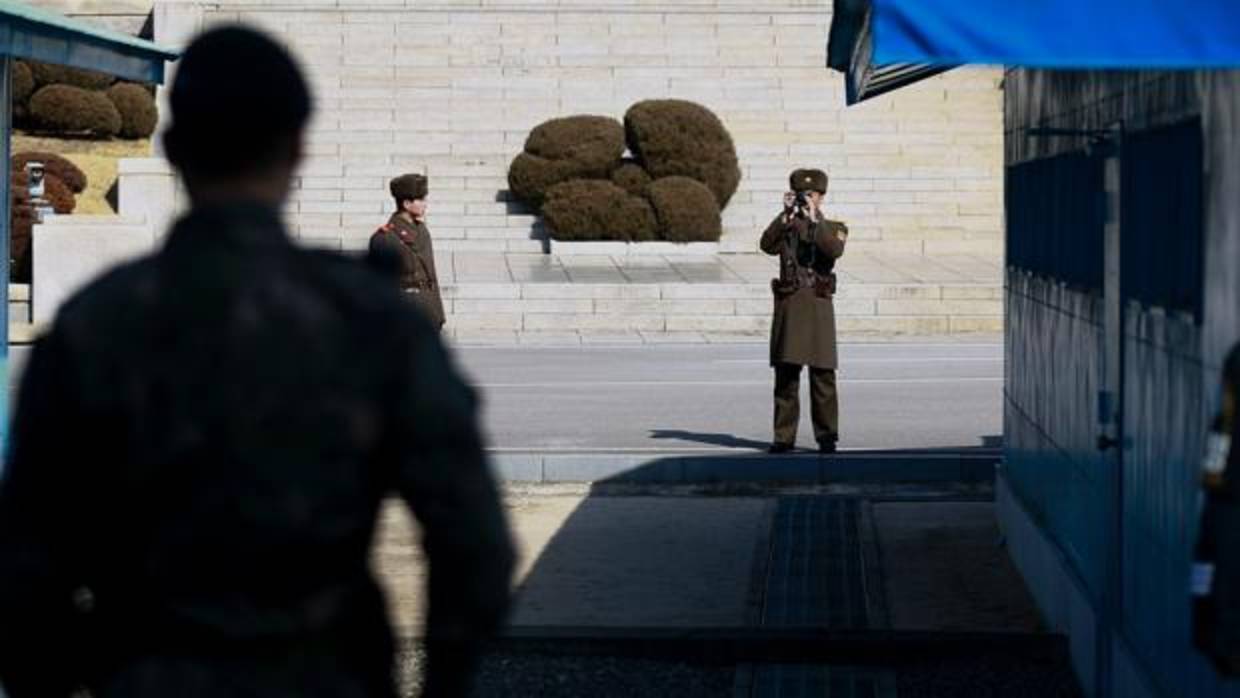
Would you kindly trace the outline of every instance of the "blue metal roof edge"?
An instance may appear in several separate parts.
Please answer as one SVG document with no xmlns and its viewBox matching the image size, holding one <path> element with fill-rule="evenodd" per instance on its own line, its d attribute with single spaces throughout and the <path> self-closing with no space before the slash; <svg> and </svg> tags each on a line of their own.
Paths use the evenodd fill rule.
<svg viewBox="0 0 1240 698">
<path fill-rule="evenodd" d="M 163 83 L 164 62 L 179 59 L 179 53 L 162 47 L 152 42 L 94 26 L 39 8 L 11 0 L 0 0 L 0 53 L 15 57 L 104 72 L 130 80 Z"/>
</svg>

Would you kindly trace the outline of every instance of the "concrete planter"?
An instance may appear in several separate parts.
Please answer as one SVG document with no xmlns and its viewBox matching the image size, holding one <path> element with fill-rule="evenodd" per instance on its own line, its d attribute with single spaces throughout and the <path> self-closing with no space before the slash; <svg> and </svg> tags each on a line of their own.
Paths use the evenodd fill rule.
<svg viewBox="0 0 1240 698">
<path fill-rule="evenodd" d="M 710 256 L 720 253 L 720 244 L 716 242 L 675 243 L 663 241 L 642 242 L 636 243 L 606 241 L 602 242 L 582 242 L 578 241 L 566 242 L 550 240 L 550 253 L 559 256 L 579 256 L 583 255 L 604 256 L 646 256 L 650 255 L 673 256 Z"/>
</svg>

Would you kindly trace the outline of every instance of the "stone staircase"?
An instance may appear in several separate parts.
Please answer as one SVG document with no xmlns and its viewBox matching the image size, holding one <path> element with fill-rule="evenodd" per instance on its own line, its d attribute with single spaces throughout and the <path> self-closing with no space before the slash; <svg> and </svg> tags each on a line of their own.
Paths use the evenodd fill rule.
<svg viewBox="0 0 1240 698">
<path fill-rule="evenodd" d="M 443 252 L 437 258 L 448 316 L 447 331 L 460 342 L 714 341 L 765 337 L 772 310 L 769 280 L 776 271 L 774 258 L 755 254 L 723 254 L 700 257 L 654 256 L 643 258 L 599 257 Z M 836 300 L 837 325 L 842 336 L 936 335 L 1001 332 L 1002 328 L 1002 287 L 997 266 L 978 256 L 881 255 L 860 253 L 845 256 L 839 265 L 840 290 Z"/>
<path fill-rule="evenodd" d="M 827 210 L 850 225 L 849 249 L 839 268 L 841 286 L 836 308 L 842 336 L 996 332 L 1002 327 L 1002 108 L 999 69 L 956 70 L 854 107 L 844 107 L 842 78 L 824 67 L 831 4 L 798 0 L 670 0 L 659 4 L 595 0 L 551 0 L 547 2 L 454 0 L 397 6 L 372 1 L 249 3 L 158 0 L 153 9 L 155 40 L 175 48 L 212 22 L 243 21 L 259 25 L 287 42 L 306 68 L 318 106 L 285 216 L 292 236 L 305 245 L 356 252 L 390 209 L 386 180 L 401 171 L 423 171 L 431 177 L 431 222 L 451 336 L 461 341 L 703 341 L 764 337 L 769 325 L 772 259 L 755 253 L 757 235 L 778 206 L 792 167 L 821 166 L 832 175 Z M 716 254 L 551 254 L 540 221 L 507 191 L 506 169 L 533 126 L 555 116 L 590 112 L 620 117 L 634 101 L 676 97 L 703 103 L 718 114 L 734 137 L 742 169 L 742 183 L 723 215 L 724 233 Z M 147 250 L 186 202 L 165 160 L 122 160 L 119 188 L 120 217 L 107 221 L 70 217 L 36 232 L 35 282 L 30 302 L 35 324 L 52 316 L 57 300 L 107 262 Z M 87 234 L 98 247 L 79 255 L 73 233 Z"/>
</svg>

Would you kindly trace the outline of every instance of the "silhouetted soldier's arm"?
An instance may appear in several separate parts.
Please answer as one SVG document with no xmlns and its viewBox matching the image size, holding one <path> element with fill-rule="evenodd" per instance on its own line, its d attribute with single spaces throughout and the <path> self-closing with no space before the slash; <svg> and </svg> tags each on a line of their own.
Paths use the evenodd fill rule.
<svg viewBox="0 0 1240 698">
<path fill-rule="evenodd" d="M 82 641 L 72 600 L 75 587 L 72 562 L 74 501 L 83 483 L 73 482 L 69 473 L 83 455 L 74 448 L 83 426 L 76 415 L 77 400 L 71 389 L 72 367 L 55 332 L 36 343 L 24 375 L 0 492 L 0 679 L 10 698 L 65 696 L 83 680 L 77 644 Z"/>
<path fill-rule="evenodd" d="M 497 630 L 508 608 L 514 553 L 497 489 L 490 473 L 478 429 L 476 401 L 472 390 L 458 377 L 437 337 L 426 328 L 407 358 L 394 429 L 390 435 L 398 464 L 397 486 L 424 530 L 423 543 L 430 568 L 427 631 L 428 662 L 424 696 L 464 696 L 483 643 Z"/>
</svg>

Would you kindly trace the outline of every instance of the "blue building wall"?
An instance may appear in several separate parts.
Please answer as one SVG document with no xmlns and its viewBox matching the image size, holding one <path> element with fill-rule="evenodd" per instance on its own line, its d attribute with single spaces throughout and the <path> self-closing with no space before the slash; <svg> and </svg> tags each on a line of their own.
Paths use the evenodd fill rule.
<svg viewBox="0 0 1240 698">
<path fill-rule="evenodd" d="M 1180 195 L 1200 199 L 1199 221 L 1178 210 L 1154 227 L 1130 213 L 1121 220 L 1122 383 L 1119 402 L 1123 440 L 1119 453 L 1098 451 L 1099 393 L 1106 379 L 1105 290 L 1082 282 L 1080 258 L 1039 259 L 1036 272 L 1022 269 L 1021 240 L 1009 241 L 1007 308 L 1006 458 L 999 488 L 999 510 L 1012 554 L 1051 625 L 1070 635 L 1073 659 L 1090 695 L 1136 698 L 1144 696 L 1240 697 L 1240 681 L 1222 681 L 1190 645 L 1187 573 L 1196 532 L 1197 470 L 1208 418 L 1217 408 L 1221 358 L 1240 337 L 1240 73 L 1075 73 L 1015 70 L 1005 80 L 1008 174 L 1022 164 L 1088 150 L 1086 138 L 1030 138 L 1028 128 L 1100 129 L 1121 120 L 1133 143 L 1141 144 L 1140 135 L 1170 126 L 1200 130 L 1200 192 Z M 1181 182 L 1178 170 L 1190 153 L 1131 147 L 1127 170 L 1142 156 L 1145 176 L 1126 177 L 1122 196 L 1140 196 L 1142 205 L 1163 194 L 1157 172 Z M 1044 232 L 1009 215 L 1009 235 L 1036 235 Z M 1041 194 L 1046 207 L 1056 206 L 1054 191 Z M 1008 188 L 1022 184 L 1009 176 Z M 1028 206 L 1030 193 L 1017 200 Z M 1197 258 L 1189 245 L 1200 244 Z"/>
</svg>

